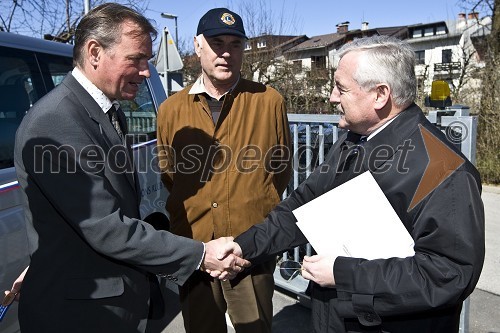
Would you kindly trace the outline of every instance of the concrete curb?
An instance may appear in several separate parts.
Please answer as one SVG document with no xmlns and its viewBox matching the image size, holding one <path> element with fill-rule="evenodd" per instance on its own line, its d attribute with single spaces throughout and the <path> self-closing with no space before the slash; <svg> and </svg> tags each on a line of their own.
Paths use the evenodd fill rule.
<svg viewBox="0 0 500 333">
<path fill-rule="evenodd" d="M 499 194 L 500 194 L 500 186 L 496 185 L 483 185 L 482 187 L 484 192 Z"/>
<path fill-rule="evenodd" d="M 486 252 L 485 259 L 481 275 L 476 288 L 500 296 L 500 212 L 500 187 L 487 185 L 483 187 L 482 199 L 485 207 L 485 217 L 486 221 L 485 230 L 485 248 Z"/>
</svg>

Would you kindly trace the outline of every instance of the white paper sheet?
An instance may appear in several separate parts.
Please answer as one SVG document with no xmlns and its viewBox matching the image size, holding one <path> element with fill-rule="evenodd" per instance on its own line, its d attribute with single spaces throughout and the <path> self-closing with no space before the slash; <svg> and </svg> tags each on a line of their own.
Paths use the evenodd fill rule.
<svg viewBox="0 0 500 333">
<path fill-rule="evenodd" d="M 368 171 L 347 182 L 294 210 L 293 213 L 298 220 L 297 225 L 306 237 L 318 254 L 353 257 L 371 259 L 398 257 L 402 258 L 414 255 L 414 242 L 370 172 Z"/>
</svg>

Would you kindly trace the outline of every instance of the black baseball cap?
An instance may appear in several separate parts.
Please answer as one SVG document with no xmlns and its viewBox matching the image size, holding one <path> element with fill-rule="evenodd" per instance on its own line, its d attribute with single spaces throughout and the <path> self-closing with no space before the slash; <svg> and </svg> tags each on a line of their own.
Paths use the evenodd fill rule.
<svg viewBox="0 0 500 333">
<path fill-rule="evenodd" d="M 214 8 L 205 13 L 199 22 L 197 30 L 197 35 L 202 34 L 207 37 L 211 37 L 221 35 L 234 35 L 248 39 L 245 33 L 243 22 L 240 16 L 226 8 Z"/>
</svg>

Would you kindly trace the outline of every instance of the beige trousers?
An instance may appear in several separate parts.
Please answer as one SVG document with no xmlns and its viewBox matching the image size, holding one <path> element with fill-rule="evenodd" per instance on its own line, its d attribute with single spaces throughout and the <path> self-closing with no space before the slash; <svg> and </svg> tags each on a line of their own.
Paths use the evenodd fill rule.
<svg viewBox="0 0 500 333">
<path fill-rule="evenodd" d="M 272 300 L 274 289 L 273 274 L 277 260 L 272 260 L 262 264 L 256 265 L 247 271 L 239 274 L 235 279 L 228 281 L 220 281 L 203 272 L 195 272 L 185 284 L 184 286 L 179 288 L 182 311 L 186 333 L 227 333 L 225 314 L 227 312 L 235 329 L 236 333 L 271 333 L 273 311 Z"/>
</svg>

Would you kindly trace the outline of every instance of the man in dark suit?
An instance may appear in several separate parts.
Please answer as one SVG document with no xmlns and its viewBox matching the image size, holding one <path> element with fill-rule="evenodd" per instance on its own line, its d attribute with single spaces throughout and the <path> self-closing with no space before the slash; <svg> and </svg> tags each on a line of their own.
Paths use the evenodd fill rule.
<svg viewBox="0 0 500 333">
<path fill-rule="evenodd" d="M 270 213 L 264 223 L 256 225 L 236 238 L 235 243 L 227 247 L 254 263 L 308 241 L 297 227 L 293 210 L 364 172 L 371 172 L 373 176 L 414 241 L 414 255 L 403 258 L 366 259 L 346 256 L 340 253 L 331 255 L 320 254 L 304 258 L 301 275 L 312 282 L 312 317 L 314 332 L 419 332 L 458 333 L 462 303 L 473 290 L 480 276 L 484 258 L 484 213 L 481 197 L 481 184 L 479 174 L 475 168 L 436 127 L 427 120 L 419 107 L 414 104 L 416 92 L 414 52 L 408 43 L 385 36 L 375 36 L 353 40 L 339 50 L 339 64 L 335 72 L 335 85 L 329 101 L 337 103 L 342 116 L 339 126 L 349 130 L 332 147 L 324 163 L 285 200 Z M 331 202 L 331 219 L 342 219 L 345 224 L 349 223 L 350 212 L 344 210 L 342 202 Z M 357 202 L 360 209 L 367 209 L 365 202 L 369 199 L 360 187 L 358 196 L 344 198 Z"/>
<path fill-rule="evenodd" d="M 219 277 L 226 278 L 239 271 L 246 262 L 233 256 L 221 262 L 216 259 L 213 241 L 207 244 L 155 229 L 139 219 L 139 201 L 137 184 L 129 149 L 124 140 L 126 129 L 123 112 L 115 107 L 116 100 L 133 99 L 142 81 L 149 76 L 148 61 L 152 54 L 152 37 L 157 33 L 150 22 L 136 11 L 114 3 L 107 3 L 92 10 L 82 19 L 76 30 L 74 53 L 75 68 L 62 83 L 33 106 L 24 119 L 16 135 L 15 164 L 23 194 L 31 256 L 31 262 L 23 282 L 19 310 L 20 325 L 22 332 L 144 332 L 148 318 L 161 311 L 163 303 L 157 291 L 157 275 L 165 276 L 181 286 L 193 272 L 200 268 L 215 271 L 226 271 Z"/>
</svg>

